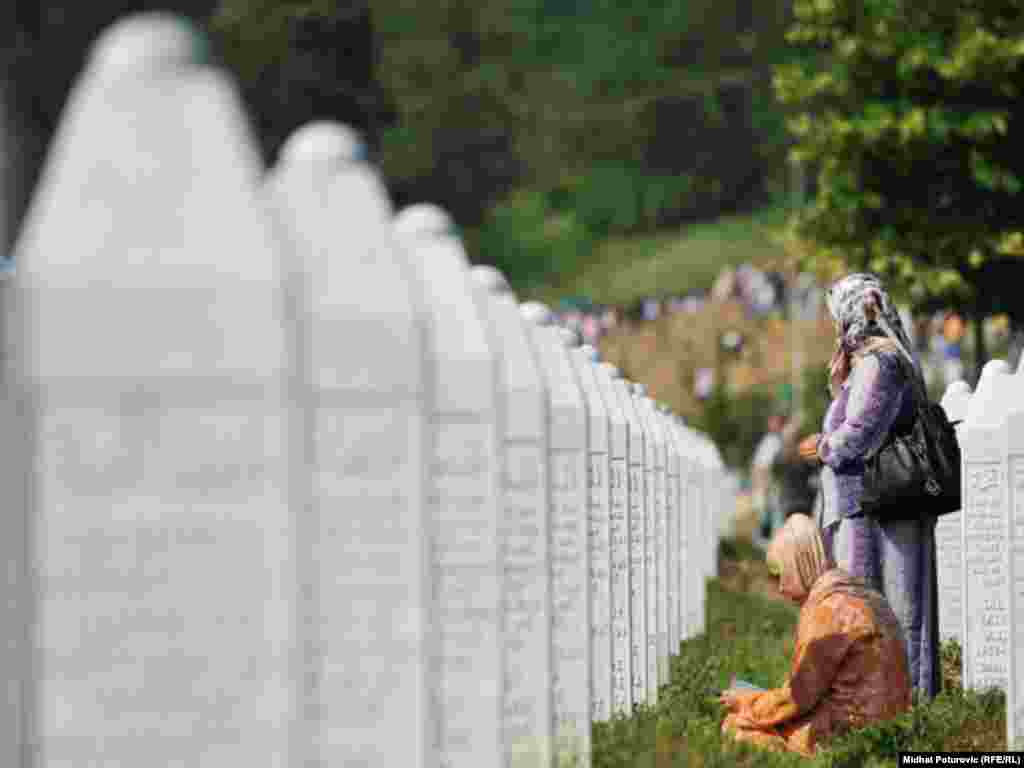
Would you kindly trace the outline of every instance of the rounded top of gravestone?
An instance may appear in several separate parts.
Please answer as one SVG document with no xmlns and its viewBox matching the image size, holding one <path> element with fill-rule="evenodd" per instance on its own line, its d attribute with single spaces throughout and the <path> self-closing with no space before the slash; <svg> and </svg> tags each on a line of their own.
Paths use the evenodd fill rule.
<svg viewBox="0 0 1024 768">
<path fill-rule="evenodd" d="M 610 363 L 605 362 L 600 364 L 603 370 L 605 370 L 608 375 L 611 379 L 622 379 L 621 369 Z"/>
<path fill-rule="evenodd" d="M 600 353 L 596 348 L 589 344 L 585 344 L 580 347 L 580 350 L 585 358 L 589 360 L 593 363 L 600 363 Z"/>
<path fill-rule="evenodd" d="M 1007 361 L 996 359 L 985 364 L 975 390 L 969 399 L 965 421 L 976 426 L 998 424 L 1005 413 L 1006 403 L 1002 400 L 1007 394 L 1006 387 L 1013 384 L 1012 373 Z"/>
<path fill-rule="evenodd" d="M 520 311 L 523 318 L 528 321 L 541 326 L 551 325 L 554 320 L 553 314 L 549 307 L 542 303 L 533 301 L 524 303 L 520 307 Z"/>
<path fill-rule="evenodd" d="M 970 385 L 965 381 L 961 379 L 953 382 L 948 386 L 943 399 L 963 395 L 970 395 L 972 391 Z"/>
<path fill-rule="evenodd" d="M 1012 371 L 1009 365 L 1005 360 L 999 359 L 994 359 L 986 363 L 982 370 L 980 381 L 994 375 L 1010 374 Z"/>
<path fill-rule="evenodd" d="M 454 235 L 456 231 L 453 219 L 439 206 L 429 203 L 418 203 L 403 208 L 396 216 L 394 222 L 395 231 L 401 236 L 414 237 L 434 237 L 439 238 Z"/>
<path fill-rule="evenodd" d="M 492 266 L 486 265 L 478 265 L 471 268 L 471 276 L 475 283 L 491 294 L 504 294 L 512 292 L 508 282 L 501 271 Z"/>
<path fill-rule="evenodd" d="M 107 28 L 97 39 L 91 48 L 90 67 L 106 76 L 135 76 L 153 73 L 178 71 L 206 64 L 210 61 L 208 40 L 185 18 L 167 12 L 147 12 L 130 15 Z"/>
<path fill-rule="evenodd" d="M 640 383 L 636 383 L 634 382 L 631 386 L 631 390 L 634 395 L 641 398 L 646 397 L 647 394 L 647 390 L 646 386 Z"/>
<path fill-rule="evenodd" d="M 580 347 L 581 342 L 581 337 L 576 331 L 570 328 L 562 327 L 557 328 L 558 333 L 558 337 L 563 346 L 570 348 Z"/>
<path fill-rule="evenodd" d="M 285 142 L 280 152 L 280 159 L 287 164 L 313 164 L 328 167 L 332 165 L 365 161 L 367 157 L 366 145 L 358 131 L 345 124 L 328 121 L 315 121 L 304 125 L 294 131 Z"/>
</svg>

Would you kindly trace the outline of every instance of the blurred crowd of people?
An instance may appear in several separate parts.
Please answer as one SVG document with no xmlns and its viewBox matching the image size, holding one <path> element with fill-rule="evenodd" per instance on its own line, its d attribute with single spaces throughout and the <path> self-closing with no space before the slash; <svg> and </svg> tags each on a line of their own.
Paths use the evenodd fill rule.
<svg viewBox="0 0 1024 768">
<path fill-rule="evenodd" d="M 799 459 L 798 448 L 800 437 L 809 429 L 814 430 L 817 425 L 805 425 L 802 414 L 792 412 L 785 401 L 768 418 L 765 433 L 756 447 L 750 469 L 752 510 L 757 521 L 754 537 L 755 544 L 765 548 L 775 532 L 781 528 L 787 518 L 794 514 L 811 515 L 814 510 L 820 485 L 819 474 L 815 467 Z"/>
<path fill-rule="evenodd" d="M 610 305 L 597 303 L 587 297 L 563 298 L 556 308 L 556 316 L 560 324 L 577 331 L 587 343 L 594 344 L 612 330 L 633 324 L 654 321 L 666 314 L 685 313 L 697 313 L 703 309 L 709 301 L 741 301 L 749 316 L 763 316 L 785 309 L 788 296 L 785 278 L 781 273 L 762 271 L 748 264 L 735 268 L 725 268 L 719 274 L 710 292 L 698 290 L 685 294 L 643 298 L 628 304 Z"/>
</svg>

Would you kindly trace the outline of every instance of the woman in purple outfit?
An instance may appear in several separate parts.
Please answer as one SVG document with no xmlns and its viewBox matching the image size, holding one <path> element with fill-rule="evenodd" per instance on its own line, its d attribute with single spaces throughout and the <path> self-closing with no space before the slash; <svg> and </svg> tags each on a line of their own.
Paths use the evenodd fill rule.
<svg viewBox="0 0 1024 768">
<path fill-rule="evenodd" d="M 877 451 L 894 425 L 912 423 L 914 411 L 913 376 L 921 376 L 919 363 L 911 357 L 911 348 L 897 311 L 877 277 L 867 274 L 851 274 L 830 287 L 826 301 L 837 330 L 837 347 L 830 364 L 830 389 L 833 399 L 823 424 L 823 432 L 803 439 L 799 451 L 804 460 L 820 462 L 823 502 L 818 518 L 827 548 L 839 567 L 866 580 L 887 597 L 904 630 L 912 683 L 917 696 L 930 700 L 940 689 L 937 592 L 934 531 L 936 518 L 923 511 L 917 519 L 882 521 L 865 515 L 860 506 L 865 458 Z"/>
</svg>

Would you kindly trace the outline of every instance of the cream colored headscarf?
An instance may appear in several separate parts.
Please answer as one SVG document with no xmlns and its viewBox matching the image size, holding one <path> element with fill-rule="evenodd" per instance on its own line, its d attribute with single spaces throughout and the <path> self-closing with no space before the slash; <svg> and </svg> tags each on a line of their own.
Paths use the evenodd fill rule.
<svg viewBox="0 0 1024 768">
<path fill-rule="evenodd" d="M 805 599 L 818 579 L 832 566 L 826 555 L 822 538 L 818 527 L 810 517 L 802 514 L 794 514 L 789 517 L 770 543 L 767 553 L 767 561 L 770 569 L 780 577 L 780 587 L 785 588 L 794 596 L 801 600 Z"/>
</svg>

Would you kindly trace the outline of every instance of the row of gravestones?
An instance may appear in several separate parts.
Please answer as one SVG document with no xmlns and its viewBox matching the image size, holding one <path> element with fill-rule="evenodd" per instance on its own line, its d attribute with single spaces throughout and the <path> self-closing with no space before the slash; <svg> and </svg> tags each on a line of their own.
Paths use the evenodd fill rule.
<svg viewBox="0 0 1024 768">
<path fill-rule="evenodd" d="M 158 15 L 130 18 L 104 34 L 69 101 L 15 251 L 19 272 L 4 283 L 3 389 L 5 526 L 0 542 L 6 567 L 0 765 L 372 766 L 511 766 L 590 765 L 590 724 L 655 701 L 678 643 L 703 630 L 705 580 L 714 572 L 720 525 L 737 492 L 713 446 L 551 321 L 543 305 L 519 305 L 497 272 L 469 265 L 447 217 L 434 206 L 412 206 L 396 216 L 356 137 L 338 125 L 307 125 L 288 142 L 275 169 L 264 174 L 231 84 L 204 58 L 202 40 L 175 18 Z"/>
<path fill-rule="evenodd" d="M 936 527 L 936 563 L 939 597 L 940 637 L 958 641 L 962 650 L 962 679 L 964 687 L 979 690 L 998 688 L 1007 695 L 1007 741 L 1009 748 L 1024 748 L 1024 585 L 1024 441 L 1017 436 L 1024 436 L 1024 364 L 1015 374 L 1004 360 L 993 360 L 985 366 L 974 393 L 963 380 L 950 385 L 941 403 L 957 430 L 962 454 L 963 510 L 940 518 Z"/>
</svg>

